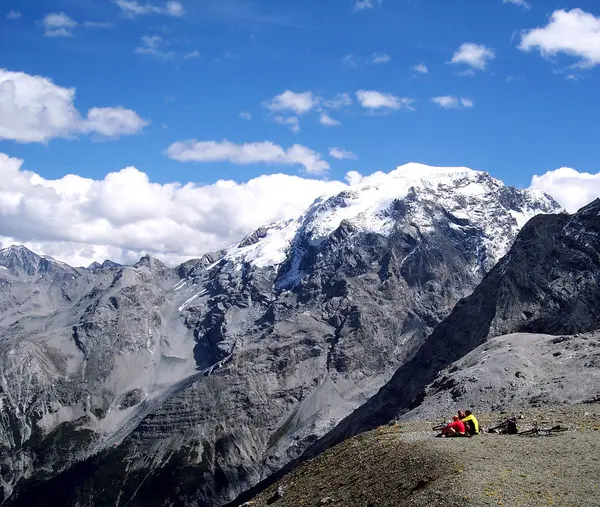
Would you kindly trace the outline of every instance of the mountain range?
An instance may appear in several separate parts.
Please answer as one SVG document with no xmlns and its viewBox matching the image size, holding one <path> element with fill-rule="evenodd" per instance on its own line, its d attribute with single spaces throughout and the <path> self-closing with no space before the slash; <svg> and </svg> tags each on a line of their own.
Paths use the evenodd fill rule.
<svg viewBox="0 0 600 507">
<path fill-rule="evenodd" d="M 585 311 L 595 300 L 595 275 L 572 276 L 573 269 L 589 270 L 593 258 L 595 235 L 588 231 L 594 205 L 570 218 L 549 195 L 506 186 L 488 174 L 464 168 L 436 168 L 411 163 L 386 174 L 378 174 L 338 194 L 317 199 L 300 217 L 262 227 L 230 248 L 170 268 L 147 256 L 131 267 L 108 262 L 77 269 L 17 246 L 0 251 L 0 483 L 6 505 L 222 505 L 299 457 L 311 455 L 342 439 L 409 410 L 440 370 L 491 337 L 513 331 L 574 332 L 594 327 L 597 322 Z M 586 293 L 576 304 L 569 295 Z M 581 227 L 590 235 L 582 244 Z"/>
</svg>

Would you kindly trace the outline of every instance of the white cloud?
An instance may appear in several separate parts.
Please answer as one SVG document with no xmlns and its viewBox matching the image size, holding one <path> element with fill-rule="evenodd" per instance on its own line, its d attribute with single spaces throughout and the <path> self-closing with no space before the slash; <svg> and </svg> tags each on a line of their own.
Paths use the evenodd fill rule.
<svg viewBox="0 0 600 507">
<path fill-rule="evenodd" d="M 247 121 L 251 121 L 253 117 L 253 115 L 249 112 L 248 112 L 242 111 L 244 112 L 240 112 L 239 117 Z"/>
<path fill-rule="evenodd" d="M 342 64 L 350 68 L 354 69 L 359 67 L 359 65 L 368 64 L 374 65 L 388 63 L 393 59 L 389 54 L 385 53 L 380 53 L 374 52 L 370 56 L 366 57 L 357 56 L 353 54 L 349 54 L 345 55 L 342 59 Z"/>
<path fill-rule="evenodd" d="M 263 103 L 264 106 L 271 111 L 283 111 L 287 110 L 292 111 L 296 114 L 301 115 L 308 112 L 316 106 L 318 105 L 319 101 L 317 97 L 314 97 L 311 91 L 308 92 L 298 93 L 288 90 L 285 91 L 271 100 Z"/>
<path fill-rule="evenodd" d="M 44 143 L 53 138 L 67 138 L 83 133 L 90 133 L 110 137 L 136 133 L 149 123 L 141 118 L 133 111 L 122 108 L 91 108 L 86 118 L 82 118 L 74 104 L 75 88 L 63 88 L 56 85 L 48 78 L 0 69 L 0 139 L 12 140 L 25 143 L 36 142 Z"/>
<path fill-rule="evenodd" d="M 428 69 L 426 65 L 422 63 L 421 64 L 415 65 L 413 68 L 414 71 L 421 74 L 428 74 Z"/>
<path fill-rule="evenodd" d="M 280 146 L 269 141 L 250 143 L 236 144 L 226 140 L 219 141 L 206 141 L 188 140 L 174 143 L 166 150 L 166 154 L 172 159 L 182 162 L 218 162 L 223 161 L 240 165 L 258 164 L 301 165 L 308 174 L 322 174 L 330 168 L 329 164 L 323 160 L 320 154 L 304 146 L 296 144 L 286 150 Z"/>
<path fill-rule="evenodd" d="M 374 109 L 387 109 L 398 110 L 402 108 L 412 109 L 413 100 L 406 97 L 398 97 L 393 95 L 372 90 L 360 90 L 356 92 L 356 96 L 359 103 L 363 108 Z"/>
<path fill-rule="evenodd" d="M 185 53 L 184 59 L 186 60 L 200 58 L 200 52 L 197 50 L 195 50 L 186 54 Z"/>
<path fill-rule="evenodd" d="M 329 153 L 330 156 L 336 159 L 349 159 L 356 160 L 357 156 L 353 153 L 347 150 L 341 148 L 335 147 L 331 147 Z"/>
<path fill-rule="evenodd" d="M 484 70 L 489 62 L 491 60 L 495 58 L 495 51 L 492 49 L 482 45 L 471 43 L 463 43 L 460 47 L 454 54 L 450 62 L 453 64 L 466 64 L 478 70 Z"/>
<path fill-rule="evenodd" d="M 336 126 L 341 124 L 341 122 L 335 119 L 330 116 L 325 112 L 322 112 L 320 118 L 320 124 L 327 126 Z"/>
<path fill-rule="evenodd" d="M 558 203 L 571 213 L 575 212 L 595 199 L 600 197 L 600 172 L 593 174 L 578 171 L 571 168 L 564 167 L 551 171 L 549 171 L 540 176 L 533 175 L 530 188 L 548 193 L 550 195 L 556 199 Z"/>
<path fill-rule="evenodd" d="M 299 118 L 295 116 L 291 117 L 275 116 L 273 119 L 276 123 L 289 126 L 291 131 L 294 133 L 298 133 L 300 131 L 300 127 Z"/>
<path fill-rule="evenodd" d="M 19 11 L 12 9 L 11 9 L 6 16 L 6 18 L 10 20 L 14 20 L 19 18 L 22 17 L 22 13 Z"/>
<path fill-rule="evenodd" d="M 69 37 L 73 36 L 73 29 L 77 27 L 79 24 L 64 13 L 52 13 L 45 16 L 43 20 L 44 31 L 45 29 L 44 35 L 48 37 L 61 37 L 59 36 Z"/>
<path fill-rule="evenodd" d="M 118 262 L 132 263 L 147 253 L 172 264 L 235 244 L 246 234 L 265 224 L 298 216 L 320 195 L 329 195 L 347 188 L 344 183 L 337 181 L 324 181 L 283 174 L 264 175 L 244 183 L 222 180 L 210 185 L 169 183 L 161 184 L 151 182 L 146 174 L 133 167 L 110 173 L 102 180 L 94 180 L 71 174 L 56 180 L 46 180 L 35 173 L 23 170 L 21 160 L 0 153 L 0 248 L 13 243 L 23 243 L 33 250 L 76 265 L 87 265 L 93 261 L 109 258 Z"/>
<path fill-rule="evenodd" d="M 367 9 L 374 9 L 373 0 L 356 0 L 356 1 L 353 8 L 354 11 L 361 11 Z"/>
<path fill-rule="evenodd" d="M 438 96 L 430 99 L 435 103 L 442 108 L 458 108 L 459 102 L 457 98 L 453 96 Z"/>
<path fill-rule="evenodd" d="M 503 0 L 503 3 L 508 3 L 523 7 L 523 8 L 530 9 L 531 7 L 531 5 L 525 0 Z"/>
<path fill-rule="evenodd" d="M 386 53 L 373 53 L 372 57 L 371 58 L 371 62 L 374 64 L 378 64 L 387 63 L 391 61 L 391 56 Z"/>
<path fill-rule="evenodd" d="M 159 59 L 167 60 L 171 60 L 175 58 L 175 53 L 172 51 L 167 51 L 162 48 L 168 44 L 162 37 L 154 35 L 154 36 L 141 36 L 142 45 L 134 49 L 135 54 L 152 56 Z"/>
<path fill-rule="evenodd" d="M 323 101 L 322 104 L 325 107 L 331 109 L 340 109 L 344 107 L 352 105 L 353 101 L 349 93 L 339 93 L 332 99 Z"/>
<path fill-rule="evenodd" d="M 436 103 L 440 107 L 446 109 L 457 108 L 461 107 L 469 108 L 473 107 L 474 104 L 472 100 L 467 98 L 460 98 L 453 96 L 439 96 L 431 98 L 432 102 Z"/>
<path fill-rule="evenodd" d="M 573 9 L 569 11 L 561 10 L 554 11 L 551 16 L 550 21 L 545 27 L 523 32 L 519 48 L 524 51 L 539 50 L 543 57 L 553 56 L 562 53 L 575 57 L 579 59 L 577 66 L 584 68 L 590 68 L 600 64 L 600 17 L 595 16 L 580 9 Z"/>
<path fill-rule="evenodd" d="M 96 107 L 89 110 L 87 115 L 87 119 L 82 123 L 82 130 L 86 132 L 95 133 L 105 137 L 114 138 L 123 135 L 130 135 L 141 131 L 145 126 L 150 125 L 148 121 L 141 118 L 134 111 L 120 107 L 104 107 L 100 108 Z"/>
<path fill-rule="evenodd" d="M 166 2 L 165 6 L 158 6 L 150 4 L 143 4 L 135 0 L 114 0 L 114 3 L 119 6 L 123 13 L 130 17 L 153 14 L 166 15 L 176 17 L 183 17 L 185 13 L 183 6 L 180 2 L 172 1 Z"/>
</svg>

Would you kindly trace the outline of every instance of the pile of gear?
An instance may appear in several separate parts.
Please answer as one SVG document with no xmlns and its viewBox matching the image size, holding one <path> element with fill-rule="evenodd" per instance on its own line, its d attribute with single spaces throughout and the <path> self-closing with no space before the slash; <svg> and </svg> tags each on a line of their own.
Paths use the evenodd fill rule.
<svg viewBox="0 0 600 507">
<path fill-rule="evenodd" d="M 465 411 L 459 410 L 458 415 L 454 415 L 450 421 L 435 425 L 432 429 L 440 432 L 435 436 L 440 438 L 453 437 L 470 437 L 478 434 L 483 431 L 476 418 L 470 410 Z M 534 421 L 532 428 L 525 430 L 521 430 L 517 423 L 517 417 L 512 417 L 495 426 L 487 429 L 488 433 L 502 434 L 537 437 L 542 436 L 555 436 L 569 430 L 566 426 L 557 425 L 549 427 L 538 426 L 537 421 Z M 518 417 L 522 419 L 523 415 Z"/>
</svg>

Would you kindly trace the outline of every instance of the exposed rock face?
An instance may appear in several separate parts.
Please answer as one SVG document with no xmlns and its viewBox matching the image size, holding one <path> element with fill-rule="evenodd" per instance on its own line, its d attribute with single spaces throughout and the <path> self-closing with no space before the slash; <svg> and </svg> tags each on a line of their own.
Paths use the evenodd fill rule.
<svg viewBox="0 0 600 507">
<path fill-rule="evenodd" d="M 436 394 L 438 373 L 483 344 L 492 337 L 521 332 L 566 335 L 582 334 L 591 341 L 584 346 L 589 357 L 572 363 L 591 367 L 589 385 L 582 391 L 586 396 L 597 387 L 598 343 L 595 338 L 600 327 L 600 213 L 600 200 L 596 200 L 572 216 L 566 214 L 537 216 L 523 228 L 509 252 L 487 275 L 472 295 L 458 302 L 451 314 L 437 326 L 414 357 L 398 369 L 392 378 L 379 392 L 308 451 L 304 457 L 310 457 L 350 436 L 373 428 L 420 406 L 428 395 Z M 548 360 L 557 362 L 565 360 L 560 353 Z"/>
<path fill-rule="evenodd" d="M 147 257 L 132 267 L 84 270 L 69 283 L 77 287 L 68 301 L 58 298 L 35 318 L 30 311 L 7 326 L 0 344 L 4 371 L 23 371 L 2 378 L 3 485 L 6 496 L 17 486 L 7 505 L 213 505 L 225 502 L 289 462 L 371 396 L 389 379 L 397 367 L 409 361 L 435 326 L 479 283 L 486 272 L 504 255 L 522 225 L 535 214 L 559 212 L 559 207 L 549 196 L 508 188 L 488 175 L 462 168 L 443 170 L 409 165 L 334 196 L 316 201 L 300 218 L 260 229 L 234 247 L 170 269 Z M 101 452 L 42 483 L 43 479 L 96 452 Z M 34 378 L 25 392 L 17 383 L 23 373 Z M 58 460 L 59 448 L 73 445 L 68 460 Z"/>
</svg>

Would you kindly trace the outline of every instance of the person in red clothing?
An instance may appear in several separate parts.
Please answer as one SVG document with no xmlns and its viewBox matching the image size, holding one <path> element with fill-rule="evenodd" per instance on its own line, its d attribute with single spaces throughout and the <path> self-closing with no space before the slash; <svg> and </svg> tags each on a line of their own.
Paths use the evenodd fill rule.
<svg viewBox="0 0 600 507">
<path fill-rule="evenodd" d="M 442 437 L 449 436 L 465 436 L 465 428 L 464 424 L 457 415 L 453 416 L 453 421 L 446 426 L 442 430 Z"/>
</svg>

